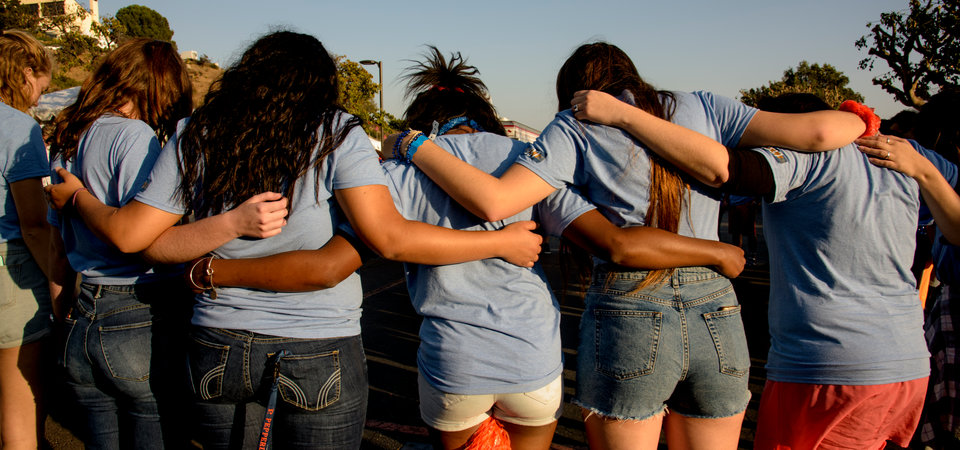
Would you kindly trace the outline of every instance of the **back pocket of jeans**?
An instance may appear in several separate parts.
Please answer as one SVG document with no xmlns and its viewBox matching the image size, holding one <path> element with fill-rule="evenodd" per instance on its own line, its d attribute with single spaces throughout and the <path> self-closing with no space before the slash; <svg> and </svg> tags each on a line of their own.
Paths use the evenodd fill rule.
<svg viewBox="0 0 960 450">
<path fill-rule="evenodd" d="M 746 375 L 749 371 L 750 359 L 744 329 L 740 314 L 741 306 L 732 309 L 707 313 L 703 315 L 715 345 L 719 361 L 719 369 L 721 373 L 738 377 Z"/>
<path fill-rule="evenodd" d="M 631 311 L 625 310 L 606 310 L 596 309 L 594 313 L 596 320 L 595 339 L 597 359 L 596 364 L 596 371 L 616 379 L 629 379 L 650 374 L 654 371 L 663 316 L 658 312 Z"/>
<path fill-rule="evenodd" d="M 223 381 L 229 354 L 230 346 L 208 342 L 192 337 L 188 350 L 188 364 L 195 396 L 202 400 L 211 400 L 223 395 Z"/>
<path fill-rule="evenodd" d="M 282 358 L 280 366 L 279 387 L 280 394 L 285 402 L 307 411 L 316 411 L 326 407 L 339 400 L 341 387 L 341 374 L 339 356 L 339 350 L 330 352 L 308 355 L 291 355 Z"/>
<path fill-rule="evenodd" d="M 152 321 L 99 328 L 100 343 L 104 358 L 111 374 L 114 378 L 129 381 L 145 381 L 149 379 L 152 349 Z"/>
</svg>

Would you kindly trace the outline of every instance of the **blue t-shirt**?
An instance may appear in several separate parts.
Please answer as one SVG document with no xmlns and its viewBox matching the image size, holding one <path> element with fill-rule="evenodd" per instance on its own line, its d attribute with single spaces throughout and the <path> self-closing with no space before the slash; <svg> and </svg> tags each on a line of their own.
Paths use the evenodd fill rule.
<svg viewBox="0 0 960 450">
<path fill-rule="evenodd" d="M 108 114 L 100 117 L 82 134 L 75 157 L 66 166 L 60 158 L 51 162 L 52 167 L 64 167 L 80 179 L 92 195 L 108 206 L 121 207 L 130 201 L 146 182 L 149 173 L 160 151 L 160 145 L 152 128 L 145 122 Z M 75 215 L 62 215 L 51 209 L 49 222 L 59 228 L 69 263 L 76 272 L 81 273 L 85 282 L 104 285 L 126 285 L 151 282 L 179 275 L 177 266 L 149 265 L 137 254 L 124 254 L 108 243 L 102 241 L 89 229 L 81 218 Z"/>
<path fill-rule="evenodd" d="M 0 207 L 2 211 L 0 218 L 0 243 L 21 238 L 19 218 L 9 187 L 12 183 L 28 179 L 49 176 L 50 170 L 41 129 L 35 120 L 18 110 L 0 101 L 0 121 L 3 125 L 0 129 L 0 173 L 3 177 L 3 182 L 0 186 Z"/>
<path fill-rule="evenodd" d="M 289 293 L 240 288 L 217 288 L 218 296 L 214 301 L 205 293 L 198 296 L 191 323 L 202 327 L 240 329 L 274 336 L 313 339 L 359 335 L 362 293 L 359 276 L 354 273 L 333 288 L 318 291 Z M 212 252 L 218 257 L 230 259 L 261 257 L 289 251 L 319 249 L 330 239 L 342 219 L 334 195 L 335 190 L 370 185 L 387 185 L 377 154 L 360 126 L 350 131 L 342 144 L 322 161 L 318 190 L 316 170 L 311 169 L 295 183 L 287 224 L 280 234 L 266 239 L 237 238 L 227 243 Z M 178 138 L 186 121 L 178 124 L 178 132 L 165 146 L 150 176 L 149 186 L 136 196 L 136 201 L 176 214 L 184 214 L 185 208 L 175 195 L 181 179 L 178 163 Z M 346 114 L 338 118 L 337 127 L 343 126 L 347 119 Z"/>
<path fill-rule="evenodd" d="M 407 284 L 414 307 L 424 317 L 420 331 L 421 343 L 418 353 L 418 366 L 425 379 L 442 392 L 467 395 L 526 392 L 540 388 L 556 378 L 562 371 L 559 307 L 549 288 L 542 267 L 521 268 L 499 258 L 440 266 L 406 264 Z M 502 221 L 485 222 L 464 209 L 413 165 L 388 161 L 384 163 L 397 207 L 406 218 L 460 230 L 497 230 L 508 224 L 524 220 L 538 220 L 543 231 L 552 235 L 560 235 L 569 223 L 594 207 L 572 190 L 560 189 L 537 205 Z M 437 137 L 436 144 L 481 170 L 499 177 L 528 145 L 490 132 Z"/>
<path fill-rule="evenodd" d="M 644 225 L 649 202 L 650 170 L 650 157 L 647 149 L 626 132 L 620 129 L 577 120 L 568 109 L 557 114 L 529 150 L 520 156 L 517 162 L 534 172 L 553 187 L 558 188 L 568 185 L 579 186 L 584 193 L 612 223 L 619 226 Z M 704 92 L 685 93 L 675 92 L 676 109 L 671 119 L 672 122 L 705 135 L 729 147 L 735 147 L 757 110 L 734 100 Z M 720 195 L 717 191 L 692 180 L 685 196 L 678 233 L 685 236 L 714 240 L 718 240 L 717 229 Z M 632 104 L 632 96 L 626 92 L 621 99 Z"/>
<path fill-rule="evenodd" d="M 773 202 L 763 204 L 764 233 L 770 253 L 770 273 L 769 326 L 772 341 L 766 366 L 768 379 L 784 382 L 844 385 L 869 385 L 908 381 L 929 375 L 928 353 L 922 330 L 923 319 L 915 280 L 910 270 L 913 259 L 920 201 L 919 188 L 913 179 L 895 171 L 876 167 L 852 144 L 835 151 L 811 154 L 768 148 L 757 150 L 766 158 L 774 174 L 776 187 Z M 956 179 L 957 168 L 932 152 L 919 149 L 949 179 Z"/>
</svg>

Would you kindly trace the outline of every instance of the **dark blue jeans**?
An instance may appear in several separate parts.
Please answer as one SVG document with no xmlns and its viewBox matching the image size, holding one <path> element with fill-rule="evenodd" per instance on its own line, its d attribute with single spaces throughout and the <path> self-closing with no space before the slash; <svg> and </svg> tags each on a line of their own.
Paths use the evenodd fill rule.
<svg viewBox="0 0 960 450">
<path fill-rule="evenodd" d="M 182 448 L 186 443 L 184 410 L 188 402 L 186 378 L 183 371 L 185 356 L 184 345 L 189 316 L 189 294 L 174 283 L 160 283 L 120 286 L 82 284 L 79 298 L 65 321 L 62 361 L 68 389 L 81 410 L 79 415 L 84 432 L 82 437 L 88 449 L 143 449 Z"/>
<path fill-rule="evenodd" d="M 272 336 L 237 330 L 194 327 L 188 347 L 188 357 L 199 428 L 198 437 L 205 450 L 257 448 L 266 405 L 273 379 L 274 367 L 270 362 L 273 355 L 285 349 L 290 354 L 280 359 L 278 401 L 272 425 L 273 447 L 279 449 L 356 449 L 360 446 L 365 419 L 368 392 L 366 363 L 360 336 L 326 339 L 297 339 Z"/>
</svg>

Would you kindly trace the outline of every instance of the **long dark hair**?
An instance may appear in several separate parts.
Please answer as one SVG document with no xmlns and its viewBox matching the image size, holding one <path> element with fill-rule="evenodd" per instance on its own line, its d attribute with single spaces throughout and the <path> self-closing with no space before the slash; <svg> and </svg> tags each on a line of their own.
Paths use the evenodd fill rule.
<svg viewBox="0 0 960 450">
<path fill-rule="evenodd" d="M 665 120 L 671 119 L 675 105 L 671 92 L 657 90 L 641 78 L 631 60 L 620 48 L 607 43 L 599 42 L 580 46 L 566 61 L 559 71 L 556 84 L 559 112 L 568 109 L 575 92 L 582 90 L 599 90 L 617 97 L 627 90 L 632 94 L 637 107 Z M 645 224 L 675 233 L 678 231 L 686 185 L 677 170 L 659 156 L 650 153 L 651 172 L 649 204 L 645 217 Z M 658 284 L 672 274 L 673 269 L 652 270 L 637 289 Z"/>
<path fill-rule="evenodd" d="M 933 96 L 920 109 L 914 131 L 914 135 L 918 143 L 927 148 L 934 150 L 948 160 L 956 164 L 960 158 L 960 89 L 954 88 L 952 89 L 945 89 Z"/>
<path fill-rule="evenodd" d="M 203 105 L 196 110 L 180 138 L 182 184 L 178 191 L 184 204 L 202 217 L 218 213 L 251 196 L 264 191 L 279 191 L 292 198 L 295 182 L 312 168 L 318 173 L 317 184 L 320 180 L 320 167 L 325 157 L 338 147 L 352 128 L 359 125 L 359 119 L 340 115 L 344 112 L 338 100 L 338 78 L 336 64 L 319 40 L 311 36 L 287 31 L 279 31 L 261 37 L 247 49 L 237 63 L 225 71 L 206 96 Z"/>
<path fill-rule="evenodd" d="M 72 159 L 76 154 L 80 137 L 96 119 L 105 114 L 120 114 L 118 110 L 129 102 L 137 119 L 144 121 L 154 130 L 162 143 L 173 134 L 178 120 L 189 115 L 192 108 L 192 83 L 180 57 L 170 42 L 145 39 L 134 39 L 124 43 L 109 53 L 82 85 L 76 102 L 64 109 L 56 118 L 51 143 L 51 159 L 59 156 L 65 161 Z"/>
<path fill-rule="evenodd" d="M 451 119 L 464 116 L 474 121 L 485 131 L 501 135 L 506 133 L 493 106 L 490 102 L 487 88 L 478 76 L 479 72 L 474 66 L 468 65 L 459 52 L 451 53 L 448 61 L 435 46 L 428 46 L 428 52 L 424 54 L 424 61 L 420 62 L 414 61 L 414 65 L 405 70 L 403 77 L 407 82 L 407 97 L 414 97 L 405 112 L 405 119 L 411 128 L 430 134 L 434 121 L 442 125 Z"/>
</svg>

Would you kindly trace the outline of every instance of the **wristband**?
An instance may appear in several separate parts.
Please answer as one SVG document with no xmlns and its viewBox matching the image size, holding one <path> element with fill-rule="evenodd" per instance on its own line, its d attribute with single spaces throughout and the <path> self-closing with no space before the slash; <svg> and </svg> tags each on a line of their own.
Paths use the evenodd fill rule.
<svg viewBox="0 0 960 450">
<path fill-rule="evenodd" d="M 865 123 L 866 127 L 865 131 L 860 137 L 865 137 L 877 135 L 879 131 L 880 123 L 880 118 L 874 113 L 874 109 L 853 100 L 846 100 L 837 108 L 841 111 L 850 112 L 856 114 Z"/>
<path fill-rule="evenodd" d="M 406 160 L 412 162 L 412 158 L 415 153 L 420 146 L 428 140 L 426 136 L 421 133 L 408 145 L 405 157 Z"/>
</svg>

